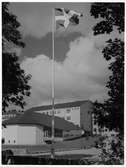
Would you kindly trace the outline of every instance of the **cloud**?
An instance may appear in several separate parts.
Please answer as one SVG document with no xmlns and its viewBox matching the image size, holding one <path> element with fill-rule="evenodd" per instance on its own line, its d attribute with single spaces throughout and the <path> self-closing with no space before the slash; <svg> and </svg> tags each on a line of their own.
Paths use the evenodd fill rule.
<svg viewBox="0 0 126 167">
<path fill-rule="evenodd" d="M 99 42 L 98 37 L 96 38 L 93 36 L 89 38 L 80 37 L 73 41 L 69 45 L 69 50 L 66 54 L 66 59 L 62 62 L 55 62 L 55 95 L 56 99 L 61 101 L 65 99 L 65 100 L 69 101 L 69 99 L 81 99 L 88 100 L 86 99 L 94 100 L 98 99 L 102 100 L 108 96 L 106 91 L 105 84 L 109 76 L 109 72 L 107 68 L 108 64 L 99 51 L 96 47 Z M 32 87 L 31 92 L 31 96 L 29 100 L 30 105 L 40 105 L 47 101 L 51 101 L 51 60 L 47 56 L 42 54 L 37 56 L 33 58 L 28 58 L 22 62 L 21 66 L 26 72 L 31 74 L 32 78 L 30 84 Z"/>
</svg>

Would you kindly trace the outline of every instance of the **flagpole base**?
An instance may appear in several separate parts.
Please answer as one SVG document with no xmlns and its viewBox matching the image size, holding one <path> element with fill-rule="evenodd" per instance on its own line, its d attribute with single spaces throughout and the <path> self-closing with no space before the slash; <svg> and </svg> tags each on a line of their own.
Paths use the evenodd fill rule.
<svg viewBox="0 0 126 167">
<path fill-rule="evenodd" d="M 55 157 L 55 151 L 53 147 L 51 149 L 51 159 L 54 159 Z"/>
</svg>

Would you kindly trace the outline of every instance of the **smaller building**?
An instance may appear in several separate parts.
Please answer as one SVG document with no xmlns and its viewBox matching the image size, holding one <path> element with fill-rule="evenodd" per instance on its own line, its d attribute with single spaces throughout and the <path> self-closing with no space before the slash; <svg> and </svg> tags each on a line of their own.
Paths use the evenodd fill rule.
<svg viewBox="0 0 126 167">
<path fill-rule="evenodd" d="M 8 145 L 37 145 L 44 144 L 49 141 L 51 141 L 51 136 L 52 136 L 51 132 L 51 128 L 52 124 L 51 123 L 52 117 L 48 115 L 44 114 L 37 113 L 31 112 L 33 113 L 26 112 L 26 113 L 20 116 L 15 117 L 10 119 L 3 122 L 6 126 L 6 128 L 3 128 L 2 133 L 2 138 L 4 138 L 5 143 L 3 144 Z M 72 124 L 74 123 L 69 122 L 64 119 L 57 117 L 55 117 L 55 140 L 58 141 L 62 141 L 64 137 L 65 132 L 69 133 L 71 131 L 76 131 L 80 130 L 79 126 Z"/>
</svg>

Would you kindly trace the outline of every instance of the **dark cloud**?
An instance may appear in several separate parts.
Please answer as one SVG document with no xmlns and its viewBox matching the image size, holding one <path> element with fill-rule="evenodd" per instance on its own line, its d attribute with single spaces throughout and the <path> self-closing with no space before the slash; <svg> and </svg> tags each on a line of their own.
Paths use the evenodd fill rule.
<svg viewBox="0 0 126 167">
<path fill-rule="evenodd" d="M 30 36 L 26 36 L 26 39 L 25 37 L 24 41 L 26 45 L 27 46 L 23 49 L 22 50 L 21 59 L 33 57 L 35 57 L 40 54 L 44 54 L 48 56 L 49 58 L 51 55 L 52 49 L 51 34 L 47 34 L 45 37 L 41 38 L 37 38 Z"/>
<path fill-rule="evenodd" d="M 27 36 L 24 40 L 26 46 L 22 51 L 20 58 L 20 60 L 22 60 L 29 57 L 36 57 L 38 55 L 43 54 L 50 58 L 51 58 L 52 54 L 52 35 L 53 34 L 49 33 L 42 38 L 36 38 L 31 36 Z M 55 60 L 58 62 L 63 62 L 66 57 L 66 53 L 68 52 L 69 48 L 69 43 L 79 37 L 82 36 L 81 33 L 75 32 L 77 33 L 73 32 L 75 33 L 70 33 L 66 35 L 56 36 L 55 39 Z"/>
</svg>

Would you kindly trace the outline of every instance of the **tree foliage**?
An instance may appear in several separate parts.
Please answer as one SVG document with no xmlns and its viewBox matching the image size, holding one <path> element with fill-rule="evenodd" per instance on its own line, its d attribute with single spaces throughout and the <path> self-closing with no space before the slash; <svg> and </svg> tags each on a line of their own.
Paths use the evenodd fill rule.
<svg viewBox="0 0 126 167">
<path fill-rule="evenodd" d="M 21 107 L 22 109 L 25 105 L 24 96 L 29 96 L 30 94 L 30 87 L 28 84 L 28 80 L 30 79 L 30 75 L 25 75 L 25 74 L 24 70 L 21 69 L 18 60 L 18 58 L 15 52 L 11 50 L 11 51 L 7 48 L 18 47 L 24 47 L 25 45 L 22 41 L 22 37 L 19 30 L 17 29 L 20 27 L 20 23 L 17 21 L 17 17 L 9 12 L 9 3 L 5 2 L 3 2 L 2 5 L 2 106 L 3 112 L 6 111 L 7 107 L 9 107 L 10 104 L 13 104 Z"/>
<path fill-rule="evenodd" d="M 98 143 L 96 143 L 96 148 L 99 148 L 101 151 L 99 155 L 98 156 L 97 162 L 94 164 L 101 165 L 99 164 L 104 165 L 123 165 L 124 163 L 124 147 L 123 140 L 120 135 L 115 136 L 117 137 L 113 136 L 115 137 L 109 136 L 104 136 L 100 138 L 100 142 Z"/>
<path fill-rule="evenodd" d="M 97 102 L 95 104 L 95 109 L 97 114 L 97 118 L 101 126 L 106 126 L 110 129 L 114 129 L 120 131 L 118 132 L 123 133 L 124 127 L 124 41 L 117 38 L 113 40 L 111 39 L 107 41 L 107 45 L 103 50 L 102 52 L 105 59 L 110 62 L 108 69 L 112 72 L 106 85 L 108 89 L 108 93 L 109 97 L 103 104 L 101 104 Z M 125 32 L 124 31 L 124 3 L 93 3 L 91 6 L 91 15 L 95 17 L 96 18 L 100 18 L 100 21 L 95 25 L 93 29 L 95 35 L 99 34 L 110 33 L 116 29 L 117 29 L 119 33 Z"/>
<path fill-rule="evenodd" d="M 111 33 L 113 30 L 115 25 L 116 27 L 117 28 L 119 32 L 124 32 L 124 3 L 93 3 L 91 7 L 91 12 L 90 10 L 91 15 L 95 17 L 96 19 L 101 17 L 102 19 L 102 21 L 101 21 L 93 28 L 94 32 L 95 35 L 100 34 L 107 33 Z"/>
</svg>

